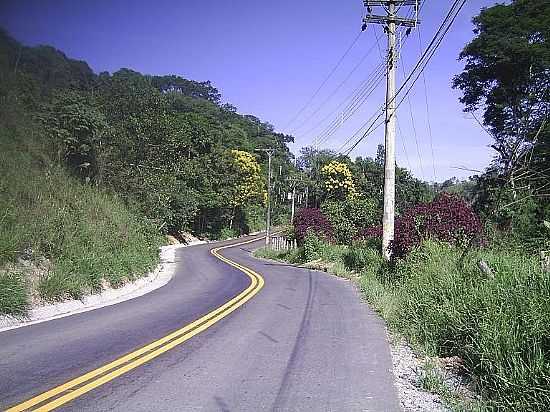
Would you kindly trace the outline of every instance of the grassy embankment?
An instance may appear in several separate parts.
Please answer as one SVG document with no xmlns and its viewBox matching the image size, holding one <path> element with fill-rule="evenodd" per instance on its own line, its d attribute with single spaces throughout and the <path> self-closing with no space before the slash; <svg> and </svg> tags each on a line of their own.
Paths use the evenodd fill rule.
<svg viewBox="0 0 550 412">
<path fill-rule="evenodd" d="M 439 392 L 458 410 L 476 410 L 547 411 L 550 404 L 550 274 L 542 269 L 538 259 L 517 252 L 494 249 L 474 250 L 466 253 L 455 247 L 446 244 L 427 242 L 393 267 L 383 262 L 377 250 L 364 246 L 349 247 L 329 245 L 314 239 L 308 239 L 304 248 L 289 253 L 260 250 L 257 256 L 299 263 L 317 260 L 329 263 L 329 271 L 342 276 L 354 277 L 366 299 L 386 320 L 390 328 L 405 336 L 413 345 L 430 356 L 446 357 L 457 356 L 462 359 L 465 373 L 470 376 L 484 402 L 466 404 L 448 391 L 428 368 L 423 380 L 426 389 Z M 492 274 L 486 274 L 478 267 L 481 260 L 485 261 L 492 270 Z"/>
<path fill-rule="evenodd" d="M 69 298 L 79 298 L 88 293 L 100 291 L 107 284 L 115 287 L 146 273 L 158 263 L 158 248 L 163 240 L 153 225 L 132 212 L 117 198 L 70 177 L 65 170 L 52 162 L 45 153 L 45 147 L 38 138 L 31 138 L 32 132 L 36 137 L 40 132 L 28 124 L 24 128 L 13 124 L 0 126 L 0 238 L 0 313 L 24 317 L 32 301 L 57 301 Z"/>
</svg>

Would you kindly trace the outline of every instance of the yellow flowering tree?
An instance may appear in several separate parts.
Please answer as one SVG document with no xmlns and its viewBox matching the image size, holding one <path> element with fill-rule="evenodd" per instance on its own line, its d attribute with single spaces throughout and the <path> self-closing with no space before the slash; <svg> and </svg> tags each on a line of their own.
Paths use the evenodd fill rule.
<svg viewBox="0 0 550 412">
<path fill-rule="evenodd" d="M 267 195 L 265 188 L 265 184 L 261 172 L 261 168 L 256 159 L 253 155 L 245 151 L 235 150 L 231 150 L 230 155 L 233 165 L 233 170 L 228 170 L 228 173 L 234 173 L 234 177 L 236 182 L 235 186 L 232 191 L 230 202 L 232 209 L 230 224 L 230 228 L 232 228 L 236 209 L 248 203 L 260 203 L 265 202 Z"/>
<path fill-rule="evenodd" d="M 341 199 L 352 199 L 356 197 L 357 193 L 351 172 L 348 166 L 344 163 L 336 161 L 332 161 L 322 167 L 321 172 L 324 182 L 324 186 L 327 192 L 328 198 Z"/>
</svg>

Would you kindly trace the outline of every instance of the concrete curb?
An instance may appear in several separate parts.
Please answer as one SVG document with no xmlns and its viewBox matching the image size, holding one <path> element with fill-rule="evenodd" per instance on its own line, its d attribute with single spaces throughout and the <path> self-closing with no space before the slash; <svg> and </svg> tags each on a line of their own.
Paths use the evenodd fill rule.
<svg viewBox="0 0 550 412">
<path fill-rule="evenodd" d="M 188 244 L 169 245 L 161 247 L 159 265 L 148 275 L 126 284 L 119 288 L 108 288 L 98 294 L 88 295 L 79 300 L 71 300 L 40 306 L 29 310 L 28 318 L 20 319 L 9 316 L 0 316 L 0 332 L 6 331 L 73 315 L 112 305 L 142 296 L 167 284 L 173 277 L 176 265 L 175 256 L 178 249 L 199 244 L 208 243 L 204 241 L 195 241 Z"/>
</svg>

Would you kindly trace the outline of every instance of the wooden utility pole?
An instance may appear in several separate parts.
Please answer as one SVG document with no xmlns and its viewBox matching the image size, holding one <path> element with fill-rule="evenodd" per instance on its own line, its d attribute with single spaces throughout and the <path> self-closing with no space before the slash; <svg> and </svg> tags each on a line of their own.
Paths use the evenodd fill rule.
<svg viewBox="0 0 550 412">
<path fill-rule="evenodd" d="M 256 151 L 261 151 L 266 153 L 268 157 L 268 176 L 267 183 L 268 181 L 267 202 L 266 225 L 266 246 L 269 246 L 270 242 L 270 238 L 271 232 L 270 228 L 271 224 L 271 167 L 272 161 L 271 163 L 273 153 L 276 149 L 256 149 Z"/>
<path fill-rule="evenodd" d="M 364 0 L 364 4 L 367 9 L 367 14 L 363 21 L 363 31 L 369 23 L 384 24 L 384 30 L 388 36 L 387 64 L 386 75 L 387 84 L 385 109 L 386 113 L 385 122 L 384 193 L 382 247 L 382 253 L 385 259 L 389 260 L 391 256 L 389 246 L 394 237 L 395 205 L 395 147 L 396 125 L 396 70 L 399 52 L 396 46 L 397 27 L 402 26 L 412 28 L 418 24 L 418 14 L 419 0 Z M 399 17 L 398 12 L 404 6 L 414 6 L 414 19 Z M 374 7 L 381 7 L 386 11 L 386 15 L 376 15 L 372 13 Z"/>
<path fill-rule="evenodd" d="M 295 215 L 296 195 L 296 186 L 297 182 L 301 182 L 303 180 L 301 179 L 292 178 L 288 180 L 293 183 L 292 184 L 291 203 L 291 216 L 290 223 L 292 224 Z"/>
<path fill-rule="evenodd" d="M 291 215 L 290 224 L 292 225 L 294 220 L 295 212 L 295 206 L 296 186 L 296 179 L 291 179 L 293 184 L 292 189 L 292 198 L 291 211 Z M 294 165 L 296 169 L 297 167 L 297 158 L 295 158 L 295 162 Z"/>
<path fill-rule="evenodd" d="M 296 188 L 296 184 L 295 182 L 293 183 L 292 194 L 291 212 L 291 216 L 290 223 L 292 224 L 294 219 L 295 213 L 295 200 Z"/>
</svg>

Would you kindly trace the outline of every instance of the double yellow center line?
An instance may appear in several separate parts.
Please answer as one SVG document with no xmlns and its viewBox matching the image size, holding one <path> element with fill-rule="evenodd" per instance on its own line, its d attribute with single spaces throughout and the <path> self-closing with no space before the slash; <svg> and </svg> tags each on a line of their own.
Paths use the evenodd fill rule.
<svg viewBox="0 0 550 412">
<path fill-rule="evenodd" d="M 252 270 L 233 261 L 221 255 L 219 251 L 228 248 L 239 246 L 257 241 L 259 237 L 248 241 L 212 249 L 211 254 L 222 261 L 246 274 L 250 278 L 251 282 L 247 288 L 226 303 L 191 323 L 141 348 L 100 367 L 8 409 L 6 412 L 33 411 L 50 411 L 116 378 L 153 359 L 188 340 L 211 326 L 243 305 L 261 290 L 264 284 L 262 276 Z"/>
</svg>

